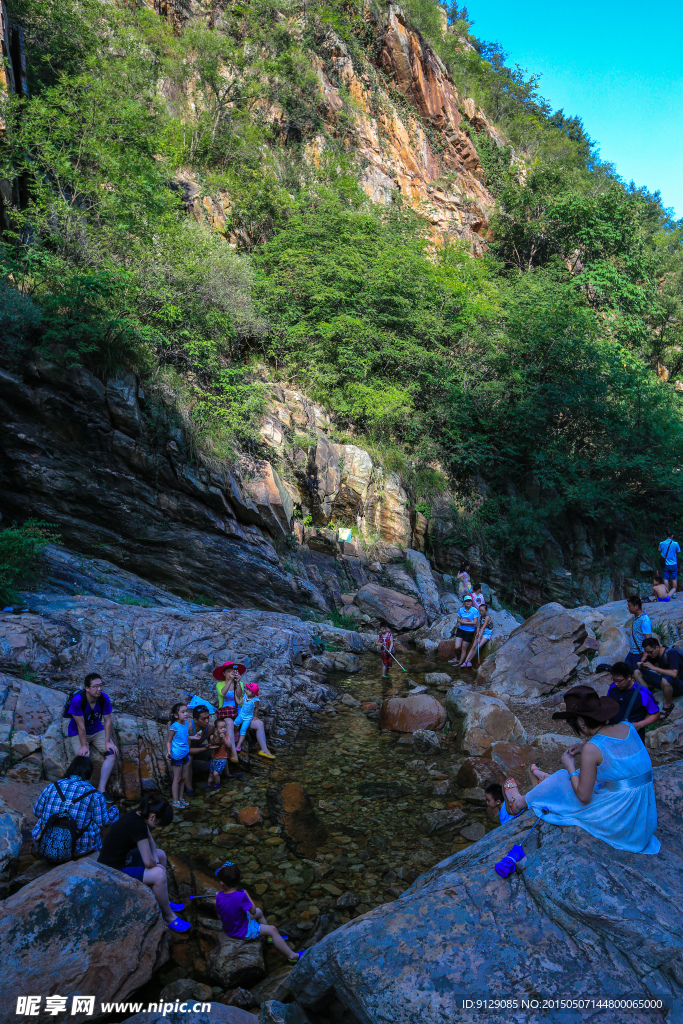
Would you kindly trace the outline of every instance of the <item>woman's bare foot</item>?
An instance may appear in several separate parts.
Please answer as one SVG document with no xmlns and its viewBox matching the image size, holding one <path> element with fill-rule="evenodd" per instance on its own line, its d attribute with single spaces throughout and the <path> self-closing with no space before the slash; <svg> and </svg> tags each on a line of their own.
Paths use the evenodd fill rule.
<svg viewBox="0 0 683 1024">
<path fill-rule="evenodd" d="M 505 780 L 504 788 L 504 796 L 507 809 L 509 813 L 516 814 L 527 808 L 527 802 L 520 792 L 516 780 L 511 777 Z"/>
<path fill-rule="evenodd" d="M 534 784 L 544 780 L 549 777 L 549 773 L 547 773 L 542 770 L 534 763 L 530 765 L 530 774 L 534 780 Z"/>
</svg>

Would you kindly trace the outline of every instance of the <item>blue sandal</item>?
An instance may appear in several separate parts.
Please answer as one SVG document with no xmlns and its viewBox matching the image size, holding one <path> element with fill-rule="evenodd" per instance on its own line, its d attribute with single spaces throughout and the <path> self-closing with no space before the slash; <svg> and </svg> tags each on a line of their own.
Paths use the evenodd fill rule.
<svg viewBox="0 0 683 1024">
<path fill-rule="evenodd" d="M 182 903 L 175 903 L 169 900 L 170 909 L 176 913 L 183 911 L 185 909 L 185 905 Z"/>
<path fill-rule="evenodd" d="M 179 933 L 187 932 L 191 928 L 191 924 L 182 920 L 182 919 L 176 917 L 172 922 L 166 922 L 167 927 L 174 932 Z"/>
</svg>

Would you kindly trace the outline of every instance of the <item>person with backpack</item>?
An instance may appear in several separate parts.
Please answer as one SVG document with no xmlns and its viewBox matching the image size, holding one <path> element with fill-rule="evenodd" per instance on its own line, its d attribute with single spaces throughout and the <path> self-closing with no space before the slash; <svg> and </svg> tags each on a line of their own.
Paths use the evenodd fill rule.
<svg viewBox="0 0 683 1024">
<path fill-rule="evenodd" d="M 664 581 L 669 581 L 669 593 L 672 599 L 676 599 L 677 583 L 678 555 L 681 551 L 680 545 L 674 540 L 674 532 L 670 531 L 667 535 L 666 539 L 659 544 L 659 548 L 662 574 Z"/>
<path fill-rule="evenodd" d="M 683 666 L 683 652 L 675 647 L 667 649 L 663 646 L 657 637 L 653 636 L 644 640 L 644 656 L 634 673 L 634 677 L 639 683 L 644 684 L 653 689 L 661 689 L 664 701 L 660 714 L 661 719 L 667 719 L 673 710 L 673 698 L 683 695 L 683 682 L 680 678 L 680 673 Z"/>
<path fill-rule="evenodd" d="M 72 860 L 102 848 L 100 829 L 117 821 L 119 817 L 118 807 L 108 807 L 105 797 L 93 787 L 90 780 L 93 770 L 92 760 L 84 756 L 76 756 L 68 767 L 64 778 L 45 787 L 41 793 L 33 809 L 38 820 L 32 831 L 36 851 L 39 856 L 56 864 Z"/>
<path fill-rule="evenodd" d="M 68 737 L 75 757 L 92 757 L 94 762 L 101 762 L 101 770 L 98 790 L 103 794 L 115 763 L 118 749 L 111 739 L 112 721 L 112 707 L 109 697 L 103 690 L 102 680 L 99 674 L 92 672 L 85 677 L 83 690 L 72 695 L 67 702 L 62 716 L 71 719 L 68 729 Z"/>
<path fill-rule="evenodd" d="M 609 669 L 612 679 L 607 696 L 619 706 L 619 712 L 609 719 L 610 725 L 616 725 L 624 721 L 632 724 L 642 738 L 644 730 L 659 719 L 660 714 L 659 709 L 647 688 L 633 679 L 633 671 L 630 664 L 625 661 L 613 664 Z"/>
</svg>

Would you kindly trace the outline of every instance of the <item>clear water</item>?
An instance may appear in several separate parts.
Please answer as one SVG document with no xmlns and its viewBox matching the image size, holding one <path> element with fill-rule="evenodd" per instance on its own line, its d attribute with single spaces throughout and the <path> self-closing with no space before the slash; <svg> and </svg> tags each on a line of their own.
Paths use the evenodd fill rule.
<svg viewBox="0 0 683 1024">
<path fill-rule="evenodd" d="M 268 920 L 286 930 L 296 948 L 375 906 L 397 897 L 417 876 L 442 859 L 469 845 L 459 829 L 473 822 L 483 823 L 488 831 L 497 824 L 481 807 L 461 803 L 455 783 L 455 759 L 462 756 L 447 735 L 439 753 L 423 753 L 400 741 L 399 734 L 380 734 L 379 723 L 359 708 L 335 703 L 336 714 L 318 713 L 312 725 L 302 729 L 294 745 L 277 748 L 277 761 L 268 762 L 254 756 L 243 779 L 224 781 L 220 791 L 202 795 L 199 787 L 188 811 L 178 812 L 174 824 L 157 839 L 171 857 L 179 895 L 210 891 L 214 869 L 228 859 L 240 864 L 244 886 L 263 908 Z M 409 654 L 402 659 L 407 675 L 396 668 L 383 680 L 379 658 L 367 655 L 359 675 L 337 675 L 331 680 L 341 693 L 366 702 L 409 692 L 408 679 L 423 685 L 425 671 L 437 668 Z M 173 959 L 201 979 L 214 908 L 211 900 L 193 904 L 191 913 L 205 920 L 188 942 L 173 944 Z M 462 807 L 468 817 L 450 831 L 429 832 L 429 812 Z M 248 806 L 258 806 L 265 819 L 236 837 L 223 829 L 236 821 L 233 812 Z M 449 793 L 434 796 L 434 785 L 447 780 Z M 443 702 L 444 692 L 430 686 L 428 691 Z M 273 954 L 272 967 L 282 967 L 282 959 Z M 455 677 L 451 665 L 437 667 Z"/>
</svg>

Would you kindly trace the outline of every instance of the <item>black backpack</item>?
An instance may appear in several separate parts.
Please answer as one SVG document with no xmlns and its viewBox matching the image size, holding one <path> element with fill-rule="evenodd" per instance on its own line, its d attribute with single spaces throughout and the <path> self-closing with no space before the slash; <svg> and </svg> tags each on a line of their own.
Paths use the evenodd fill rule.
<svg viewBox="0 0 683 1024">
<path fill-rule="evenodd" d="M 64 706 L 62 718 L 71 718 L 72 716 L 69 711 L 69 707 L 74 699 L 80 696 L 81 700 L 82 709 L 84 720 L 87 713 L 92 714 L 85 690 L 76 691 L 69 695 Z M 97 698 L 96 706 L 99 711 L 99 716 L 102 720 L 105 706 L 103 694 Z"/>
<path fill-rule="evenodd" d="M 79 839 L 87 830 L 89 822 L 79 829 L 74 818 L 68 812 L 67 803 L 72 806 L 96 792 L 94 789 L 90 789 L 71 800 L 67 800 L 56 781 L 54 784 L 60 798 L 65 805 L 64 809 L 54 813 L 50 816 L 41 831 L 40 835 L 35 844 L 38 855 L 54 864 L 61 864 L 74 859 L 76 854 L 76 845 Z"/>
</svg>

